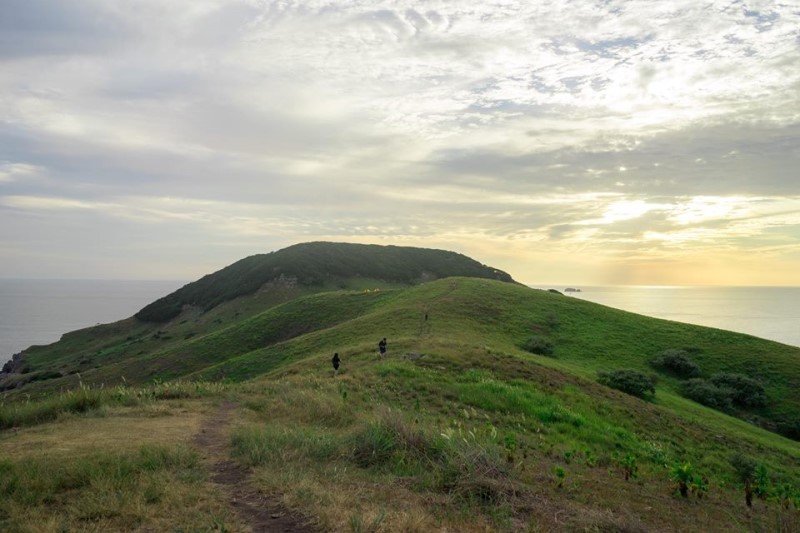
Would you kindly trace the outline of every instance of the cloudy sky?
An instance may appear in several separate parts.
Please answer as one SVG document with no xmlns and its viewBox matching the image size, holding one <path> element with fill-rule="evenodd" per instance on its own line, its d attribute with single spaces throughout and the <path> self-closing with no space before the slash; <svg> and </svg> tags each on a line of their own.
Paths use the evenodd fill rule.
<svg viewBox="0 0 800 533">
<path fill-rule="evenodd" d="M 324 0 L 1 0 L 0 21 L 0 277 L 194 279 L 246 256 L 313 239 L 433 247 L 459 251 L 532 284 L 647 284 L 800 285 L 800 0 L 755 1 L 647 0 L 438 1 Z"/>
</svg>

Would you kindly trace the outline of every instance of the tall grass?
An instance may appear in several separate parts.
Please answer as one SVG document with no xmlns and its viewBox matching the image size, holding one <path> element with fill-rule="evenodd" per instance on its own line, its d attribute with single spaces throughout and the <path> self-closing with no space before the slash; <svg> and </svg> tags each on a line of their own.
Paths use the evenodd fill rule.
<svg viewBox="0 0 800 533">
<path fill-rule="evenodd" d="M 376 421 L 369 422 L 353 437 L 351 457 L 354 462 L 362 467 L 389 471 L 395 475 L 415 475 L 420 490 L 432 489 L 467 501 L 497 505 L 514 493 L 509 467 L 503 459 L 500 449 L 495 443 L 481 439 L 471 432 L 455 434 L 451 431 L 434 435 L 407 422 L 398 412 L 385 410 Z"/>
<path fill-rule="evenodd" d="M 272 465 L 279 467 L 288 462 L 305 460 L 316 461 L 324 461 L 332 458 L 341 452 L 341 443 L 332 435 L 321 430 L 305 427 L 300 427 L 295 429 L 263 428 L 255 426 L 238 429 L 231 435 L 232 455 L 249 466 L 257 466 Z"/>
</svg>

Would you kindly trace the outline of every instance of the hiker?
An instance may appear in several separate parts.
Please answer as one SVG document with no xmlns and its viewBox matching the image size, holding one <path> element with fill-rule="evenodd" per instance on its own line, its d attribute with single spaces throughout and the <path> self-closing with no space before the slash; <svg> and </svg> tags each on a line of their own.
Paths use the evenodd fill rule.
<svg viewBox="0 0 800 533">
<path fill-rule="evenodd" d="M 334 369 L 334 378 L 337 374 L 340 363 L 340 358 L 338 353 L 339 352 L 335 353 L 331 361 Z"/>
<path fill-rule="evenodd" d="M 378 344 L 379 349 L 380 357 L 384 357 L 386 352 L 387 342 L 385 336 Z"/>
</svg>

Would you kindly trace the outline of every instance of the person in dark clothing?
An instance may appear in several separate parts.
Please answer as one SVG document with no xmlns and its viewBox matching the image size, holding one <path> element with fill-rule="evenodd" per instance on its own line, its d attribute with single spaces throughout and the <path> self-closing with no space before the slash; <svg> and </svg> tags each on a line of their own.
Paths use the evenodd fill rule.
<svg viewBox="0 0 800 533">
<path fill-rule="evenodd" d="M 335 353 L 331 361 L 334 369 L 334 376 L 336 376 L 337 375 L 340 364 L 340 358 L 338 353 Z"/>
<path fill-rule="evenodd" d="M 387 347 L 387 343 L 386 338 L 383 338 L 378 344 L 380 356 L 382 357 L 385 355 Z"/>
</svg>

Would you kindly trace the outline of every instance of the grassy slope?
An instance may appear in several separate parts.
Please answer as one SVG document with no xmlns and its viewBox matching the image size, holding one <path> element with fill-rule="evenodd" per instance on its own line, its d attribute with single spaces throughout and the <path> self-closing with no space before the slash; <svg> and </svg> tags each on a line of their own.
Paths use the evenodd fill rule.
<svg viewBox="0 0 800 533">
<path fill-rule="evenodd" d="M 640 317 L 579 300 L 507 284 L 473 279 L 447 279 L 410 289 L 364 293 L 346 291 L 303 297 L 171 348 L 198 361 L 213 362 L 215 353 L 242 353 L 194 374 L 207 377 L 256 378 L 230 389 L 242 406 L 232 437 L 234 458 L 254 468 L 253 484 L 262 491 L 282 493 L 285 504 L 311 515 L 324 530 L 359 531 L 506 530 L 511 531 L 616 530 L 791 531 L 798 526 L 797 511 L 782 509 L 780 504 L 760 501 L 748 512 L 728 459 L 732 452 L 744 453 L 765 465 L 775 489 L 785 483 L 800 489 L 800 448 L 797 443 L 677 397 L 672 380 L 663 378 L 652 404 L 601 386 L 594 381 L 595 370 L 621 366 L 647 369 L 646 358 L 663 349 L 689 346 L 702 350 L 696 357 L 704 372 L 755 367 L 770 384 L 771 411 L 794 410 L 799 398 L 784 376 L 798 376 L 798 349 L 737 334 Z M 193 418 L 203 406 L 188 400 L 177 409 L 140 406 L 136 438 L 150 442 L 109 444 L 106 451 L 94 449 L 84 453 L 103 465 L 108 455 L 122 455 L 137 469 L 138 446 L 162 440 L 175 459 L 126 483 L 93 479 L 67 452 L 59 457 L 88 482 L 72 488 L 49 488 L 50 497 L 0 486 L 0 496 L 12 511 L 0 519 L 21 530 L 43 517 L 56 526 L 86 527 L 96 514 L 99 528 L 171 527 L 183 516 L 198 530 L 213 530 L 228 520 L 217 505 L 221 498 L 200 481 L 195 464 L 165 432 L 165 412 Z M 113 427 L 122 427 L 132 411 L 103 407 L 39 426 L 0 434 L 0 450 L 10 458 L 0 465 L 6 472 L 47 471 L 32 442 L 76 442 L 68 436 L 85 431 L 92 441 L 115 442 Z M 667 466 L 687 462 L 709 482 L 709 493 L 704 499 L 675 497 Z M 517 347 L 531 334 L 546 336 L 556 345 L 556 358 L 532 356 Z M 102 499 L 114 482 L 135 506 L 114 515 L 114 502 Z M 341 376 L 332 380 L 329 358 L 334 349 L 343 355 Z M 625 482 L 621 473 L 627 456 L 638 466 L 639 478 Z M 165 497 L 174 482 L 191 497 L 189 503 Z M 389 338 L 389 359 L 379 360 L 375 353 L 378 338 Z M 215 502 L 206 514 L 196 512 L 202 501 Z M 287 323 L 299 328 L 295 337 L 284 334 Z M 162 413 L 149 424 L 146 412 Z M 404 357 L 409 352 L 425 354 L 413 359 Z M 267 340 L 277 343 L 251 349 Z M 164 366 L 163 377 L 175 370 Z"/>
<path fill-rule="evenodd" d="M 88 383 L 112 385 L 124 381 L 140 384 L 153 379 L 166 380 L 184 376 L 241 379 L 251 378 L 300 358 L 335 351 L 372 351 L 380 337 L 388 336 L 393 347 L 413 351 L 424 340 L 487 347 L 507 354 L 530 357 L 518 348 L 530 335 L 546 337 L 556 348 L 556 356 L 541 363 L 593 380 L 598 371 L 624 367 L 650 371 L 647 361 L 654 355 L 669 348 L 691 348 L 705 376 L 722 371 L 746 373 L 766 384 L 769 406 L 749 415 L 768 420 L 794 419 L 800 407 L 800 349 L 736 333 L 644 317 L 576 299 L 502 282 L 469 278 L 450 278 L 405 289 L 374 291 L 340 291 L 309 294 L 308 290 L 295 289 L 246 297 L 222 305 L 207 313 L 189 309 L 167 325 L 155 327 L 132 319 L 68 334 L 59 343 L 31 350 L 26 361 L 34 370 L 22 379 L 43 374 L 47 378 L 6 394 L 6 398 Z M 697 411 L 697 406 L 677 396 L 678 380 L 662 375 L 656 402 Z M 351 280 L 351 285 L 359 281 L 368 286 L 371 280 Z M 54 370 L 66 376 L 55 377 Z"/>
<path fill-rule="evenodd" d="M 416 361 L 393 356 L 381 361 L 368 351 L 346 354 L 341 375 L 331 380 L 327 357 L 305 359 L 242 388 L 251 421 L 234 434 L 234 454 L 255 469 L 256 485 L 268 492 L 283 492 L 286 501 L 314 516 L 329 530 L 354 530 L 376 523 L 390 531 L 429 531 L 444 527 L 464 531 L 502 530 L 517 531 L 780 531 L 798 527 L 796 511 L 783 511 L 778 504 L 757 502 L 755 510 L 747 512 L 728 459 L 736 451 L 758 459 L 769 470 L 774 487 L 786 483 L 800 487 L 800 449 L 795 443 L 725 416 L 712 429 L 696 422 L 691 413 L 677 413 L 543 366 L 531 360 L 468 345 L 422 341 L 416 344 L 427 354 Z M 710 483 L 706 497 L 684 500 L 671 494 L 676 487 L 669 477 L 669 466 L 688 463 Z M 625 482 L 622 465 L 629 456 L 638 467 L 638 478 Z"/>
<path fill-rule="evenodd" d="M 247 331 L 272 319 L 266 314 L 261 321 L 248 322 L 252 317 L 264 313 L 278 305 L 334 288 L 324 286 L 313 288 L 274 288 L 221 304 L 206 313 L 191 307 L 167 324 L 152 324 L 139 321 L 133 318 L 67 333 L 58 342 L 44 346 L 34 346 L 25 351 L 25 364 L 29 370 L 25 374 L 13 376 L 9 381 L 25 381 L 25 387 L 17 390 L 11 389 L 1 393 L 5 398 L 38 396 L 76 386 L 80 383 L 113 385 L 122 382 L 123 376 L 128 383 L 143 383 L 154 378 L 162 379 L 192 372 L 205 365 L 217 363 L 220 359 L 231 355 L 230 348 L 237 354 L 241 352 L 236 343 L 227 343 L 229 350 L 225 351 L 225 338 L 238 335 L 236 331 Z M 365 278 L 354 278 L 340 283 L 354 290 L 395 288 L 399 285 Z M 192 357 L 184 357 L 188 351 Z M 248 346 L 245 341 L 239 346 Z"/>
<path fill-rule="evenodd" d="M 206 377 L 250 378 L 278 367 L 286 361 L 332 351 L 371 351 L 381 337 L 387 336 L 395 350 L 414 351 L 427 339 L 467 346 L 487 346 L 492 350 L 523 357 L 532 357 L 518 347 L 531 335 L 547 337 L 555 346 L 555 359 L 536 357 L 540 362 L 593 380 L 597 371 L 623 367 L 652 371 L 647 362 L 653 356 L 666 349 L 691 347 L 699 351 L 694 357 L 705 375 L 723 371 L 740 372 L 758 378 L 766 385 L 770 405 L 757 413 L 768 418 L 790 416 L 800 408 L 800 349 L 746 335 L 709 328 L 650 318 L 551 293 L 493 281 L 453 277 L 400 291 L 363 294 L 333 293 L 305 301 L 306 311 L 321 327 L 277 343 L 253 349 L 244 334 L 240 335 L 240 356 L 227 358 L 219 364 L 197 374 Z M 687 404 L 675 398 L 678 381 L 666 375 L 661 378 L 657 403 Z M 335 322 L 322 316 L 339 310 L 353 314 L 350 320 Z M 263 328 L 263 315 L 253 319 L 247 327 Z M 318 306 L 315 299 L 325 300 L 325 306 Z M 557 327 L 548 326 L 555 319 Z"/>
</svg>

